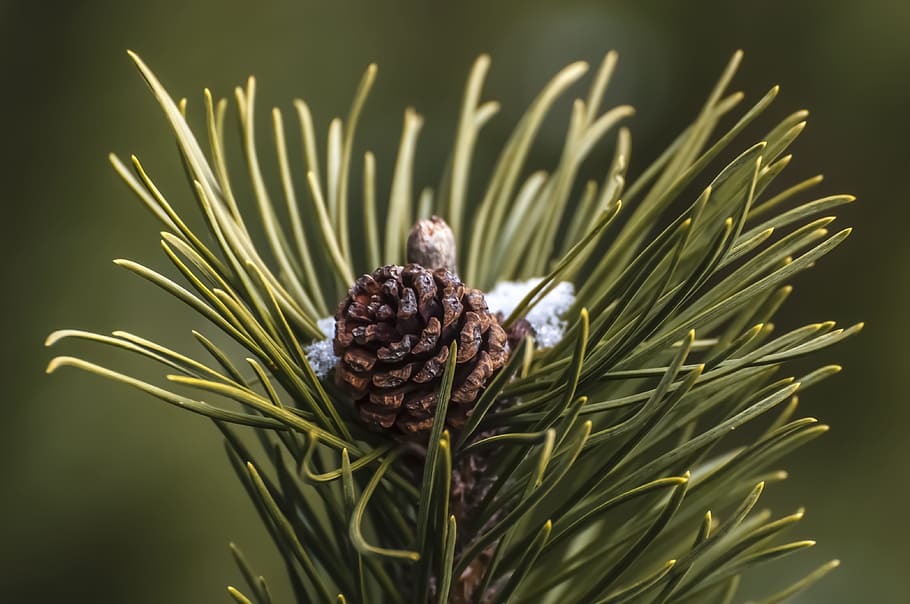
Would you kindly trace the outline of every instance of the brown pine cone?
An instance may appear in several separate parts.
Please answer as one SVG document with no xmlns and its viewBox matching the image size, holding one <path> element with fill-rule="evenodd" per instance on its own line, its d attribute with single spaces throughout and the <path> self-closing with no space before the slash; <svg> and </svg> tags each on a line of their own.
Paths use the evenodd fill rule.
<svg viewBox="0 0 910 604">
<path fill-rule="evenodd" d="M 340 358 L 335 368 L 335 381 L 353 396 L 362 419 L 374 428 L 389 429 L 395 427 L 406 434 L 417 435 L 426 433 L 432 427 L 440 385 L 452 341 L 457 338 L 457 364 L 445 423 L 454 430 L 463 426 L 483 388 L 507 360 L 509 352 L 506 333 L 488 309 L 482 291 L 468 288 L 452 273 L 444 269 L 432 271 L 417 264 L 405 266 L 388 265 L 360 277 L 340 304 L 336 313 L 334 351 Z"/>
</svg>

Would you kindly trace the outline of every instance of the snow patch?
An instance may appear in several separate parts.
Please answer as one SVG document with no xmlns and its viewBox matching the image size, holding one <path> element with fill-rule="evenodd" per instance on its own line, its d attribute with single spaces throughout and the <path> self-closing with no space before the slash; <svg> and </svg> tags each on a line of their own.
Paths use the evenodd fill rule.
<svg viewBox="0 0 910 604">
<path fill-rule="evenodd" d="M 540 348 L 549 348 L 561 341 L 568 323 L 563 317 L 575 300 L 575 292 L 573 284 L 569 282 L 560 282 L 542 299 L 537 303 L 525 317 L 532 327 L 535 335 L 535 347 Z M 528 293 L 541 282 L 542 278 L 536 278 L 521 282 L 499 282 L 485 297 L 491 313 L 501 312 L 504 317 L 508 317 Z"/>
<path fill-rule="evenodd" d="M 335 317 L 326 317 L 316 322 L 319 328 L 325 336 L 326 339 L 315 341 L 304 348 L 305 355 L 316 376 L 321 380 L 325 378 L 337 362 L 339 358 L 334 354 L 333 347 L 333 341 L 335 329 Z"/>
</svg>

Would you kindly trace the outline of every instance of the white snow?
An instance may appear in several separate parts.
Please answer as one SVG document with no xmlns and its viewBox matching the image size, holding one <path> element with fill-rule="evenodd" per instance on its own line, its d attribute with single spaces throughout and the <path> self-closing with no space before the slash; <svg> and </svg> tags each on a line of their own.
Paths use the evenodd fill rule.
<svg viewBox="0 0 910 604">
<path fill-rule="evenodd" d="M 558 343 L 564 335 L 567 325 L 564 315 L 574 302 L 575 292 L 573 284 L 569 282 L 560 282 L 542 299 L 531 310 L 525 317 L 532 326 L 535 336 L 535 347 L 540 348 L 549 348 Z M 339 359 L 333 352 L 332 340 L 334 336 L 334 316 L 318 320 L 318 326 L 326 338 L 314 342 L 305 347 L 304 351 L 308 361 L 319 379 L 324 379 Z M 528 292 L 540 282 L 540 277 L 521 282 L 500 282 L 489 292 L 484 295 L 491 313 L 501 312 L 507 318 Z"/>
<path fill-rule="evenodd" d="M 536 347 L 543 349 L 552 347 L 562 339 L 567 326 L 564 316 L 575 300 L 575 293 L 573 284 L 569 282 L 560 282 L 542 299 L 537 303 L 525 317 L 534 330 Z M 543 279 L 535 278 L 522 282 L 500 282 L 485 296 L 490 312 L 495 313 L 500 312 L 507 318 L 529 292 Z"/>
<path fill-rule="evenodd" d="M 326 339 L 315 341 L 304 348 L 305 355 L 315 374 L 320 380 L 325 378 L 338 361 L 338 357 L 333 353 L 333 342 L 335 327 L 335 318 L 330 316 L 319 320 L 317 324 L 325 336 Z"/>
</svg>

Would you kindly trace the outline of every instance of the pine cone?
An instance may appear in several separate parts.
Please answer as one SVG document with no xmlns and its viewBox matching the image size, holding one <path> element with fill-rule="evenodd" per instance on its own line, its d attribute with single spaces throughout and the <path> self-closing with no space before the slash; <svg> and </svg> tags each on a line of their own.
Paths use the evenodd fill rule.
<svg viewBox="0 0 910 604">
<path fill-rule="evenodd" d="M 388 265 L 360 277 L 337 309 L 334 351 L 340 358 L 335 368 L 335 381 L 354 397 L 361 417 L 368 425 L 383 429 L 396 428 L 405 434 L 420 435 L 432 428 L 442 375 L 448 358 L 450 343 L 457 337 L 457 363 L 446 422 L 453 430 L 463 426 L 483 388 L 507 360 L 509 352 L 506 333 L 488 309 L 482 291 L 468 288 L 453 274 L 446 269 L 429 270 L 418 264 L 405 266 Z"/>
</svg>

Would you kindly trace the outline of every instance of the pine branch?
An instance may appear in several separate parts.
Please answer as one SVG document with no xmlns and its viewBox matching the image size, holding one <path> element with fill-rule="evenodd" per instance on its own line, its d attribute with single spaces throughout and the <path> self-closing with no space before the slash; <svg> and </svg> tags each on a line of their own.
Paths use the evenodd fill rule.
<svg viewBox="0 0 910 604">
<path fill-rule="evenodd" d="M 250 355 L 240 363 L 200 324 L 193 333 L 208 356 L 193 356 L 120 330 L 109 336 L 76 330 L 55 331 L 46 344 L 81 338 L 143 356 L 164 368 L 161 383 L 152 383 L 76 357 L 56 357 L 47 371 L 70 365 L 128 385 L 212 420 L 225 436 L 229 459 L 286 564 L 288 579 L 299 602 L 682 602 L 732 601 L 743 572 L 810 547 L 811 541 L 781 541 L 803 512 L 777 518 L 757 507 L 765 485 L 783 478 L 780 459 L 828 429 L 813 418 L 799 418 L 797 394 L 840 370 L 827 365 L 798 378 L 776 376 L 792 360 L 839 342 L 862 328 L 817 322 L 776 336 L 772 319 L 791 291 L 789 282 L 839 245 L 851 229 L 829 232 L 830 211 L 854 199 L 844 194 L 798 202 L 820 176 L 775 193 L 774 181 L 791 163 L 786 152 L 805 126 L 805 111 L 787 116 L 710 178 L 704 173 L 776 99 L 775 86 L 724 132 L 720 123 L 744 98 L 725 92 L 742 57 L 737 52 L 691 125 L 628 186 L 630 133 L 619 124 L 633 112 L 629 106 L 601 109 L 617 55 L 607 54 L 584 97 L 574 101 L 561 157 L 548 171 L 527 164 L 539 127 L 557 101 L 583 76 L 588 66 L 577 62 L 555 76 L 520 119 L 483 186 L 473 182 L 470 167 L 479 133 L 500 105 L 480 99 L 491 59 L 480 57 L 470 73 L 453 150 L 440 187 L 413 196 L 420 116 L 407 109 L 390 193 L 383 198 L 374 183 L 378 159 L 368 150 L 356 166 L 356 125 L 378 70 L 368 67 L 345 120 L 333 119 L 327 148 L 321 156 L 308 104 L 295 101 L 304 147 L 307 203 L 295 189 L 282 112 L 272 111 L 278 175 L 263 173 L 254 126 L 256 82 L 252 79 L 235 93 L 252 199 L 236 198 L 223 137 L 227 102 L 204 93 L 209 156 L 186 122 L 186 101 L 175 102 L 139 56 L 130 53 L 172 127 L 207 232 L 194 233 L 134 156 L 128 164 L 111 155 L 115 171 L 164 228 L 161 247 L 186 284 L 128 259 L 116 263 L 181 300 Z M 499 283 L 538 277 L 502 320 L 505 329 L 516 329 L 567 281 L 577 291 L 560 341 L 550 347 L 534 332 L 515 340 L 509 361 L 485 383 L 462 427 L 447 427 L 460 344 L 452 342 L 432 410 L 431 429 L 420 442 L 366 429 L 348 395 L 314 369 L 312 344 L 324 339 L 325 316 L 358 275 L 405 260 L 405 236 L 412 223 L 435 213 L 453 225 L 464 283 L 487 290 Z M 246 588 L 227 588 L 236 603 L 271 604 L 270 588 L 232 544 Z M 614 159 L 601 179 L 578 183 L 581 165 L 594 149 L 615 136 Z M 783 602 L 838 565 L 832 561 L 764 602 Z M 244 216 L 253 206 L 264 226 L 266 242 L 253 241 Z M 365 177 L 359 202 L 349 186 L 350 173 L 361 168 Z M 350 221 L 351 203 L 362 203 L 363 225 Z M 282 208 L 268 184 L 274 175 L 281 184 Z M 253 433 L 260 445 L 252 451 L 237 432 Z M 733 431 L 748 424 L 765 425 L 744 435 Z M 677 217 L 671 210 L 694 198 Z"/>
</svg>

